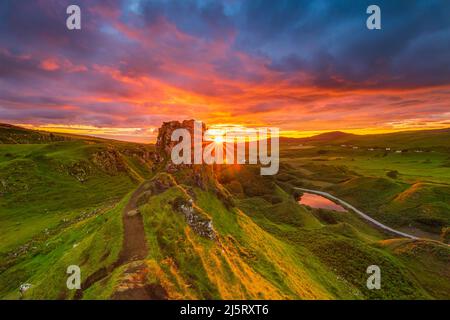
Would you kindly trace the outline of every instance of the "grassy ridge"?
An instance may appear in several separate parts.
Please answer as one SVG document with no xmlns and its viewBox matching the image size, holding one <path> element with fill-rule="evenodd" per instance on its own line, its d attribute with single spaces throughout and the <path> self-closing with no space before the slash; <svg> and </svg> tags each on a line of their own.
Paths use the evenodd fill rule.
<svg viewBox="0 0 450 320">
<path fill-rule="evenodd" d="M 151 173 L 151 161 L 146 157 L 151 148 L 144 146 L 98 139 L 70 138 L 53 134 L 50 139 L 48 134 L 20 129 L 8 128 L 9 144 L 0 144 L 0 297 L 18 298 L 18 285 L 27 282 L 33 283 L 33 287 L 26 295 L 31 298 L 45 297 L 54 299 L 71 293 L 64 293 L 67 263 L 72 261 L 82 265 L 85 275 L 114 260 L 117 252 L 121 247 L 121 208 L 124 204 L 124 196 L 136 187 L 139 182 L 149 177 Z M 11 144 L 11 137 L 15 137 L 15 141 L 23 144 Z"/>
<path fill-rule="evenodd" d="M 109 203 L 117 202 L 140 181 L 148 177 L 149 167 L 140 164 L 140 169 L 135 169 L 138 165 L 132 162 L 138 162 L 137 157 L 129 156 L 112 150 L 110 144 L 92 144 L 82 141 L 69 141 L 49 144 L 31 145 L 0 145 L 0 247 L 0 253 L 4 253 L 32 238 L 33 235 L 55 226 L 64 219 L 69 219 L 84 211 Z M 134 150 L 132 145 L 129 149 L 137 155 L 139 150 Z"/>
<path fill-rule="evenodd" d="M 228 298 L 249 299 L 300 299 L 327 299 L 335 297 L 326 287 L 332 287 L 333 291 L 344 297 L 352 297 L 346 290 L 333 282 L 331 274 L 318 276 L 310 271 L 322 268 L 313 257 L 309 257 L 306 251 L 301 252 L 265 231 L 256 224 L 245 213 L 238 209 L 227 209 L 221 201 L 210 191 L 195 189 L 195 201 L 198 206 L 211 215 L 218 238 L 216 243 L 196 235 L 186 224 L 184 217 L 173 209 L 171 201 L 178 196 L 182 196 L 184 192 L 179 186 L 174 186 L 162 193 L 152 196 L 142 208 L 149 247 L 149 264 L 158 266 L 157 278 L 150 279 L 165 288 L 169 298 L 224 299 Z"/>
<path fill-rule="evenodd" d="M 190 192 L 196 204 L 211 216 L 218 237 L 217 244 L 198 236 L 186 224 L 184 217 L 173 208 L 172 200 L 187 193 L 182 185 L 174 185 L 161 193 L 151 196 L 142 208 L 149 247 L 149 264 L 155 268 L 149 281 L 165 288 L 169 298 L 234 298 L 257 299 L 263 298 L 318 299 L 342 298 L 361 299 L 424 299 L 449 297 L 443 287 L 433 280 L 436 275 L 447 280 L 450 276 L 445 272 L 444 263 L 450 256 L 450 250 L 444 246 L 431 242 L 424 241 L 414 243 L 414 248 L 429 248 L 440 251 L 439 257 L 433 257 L 426 270 L 410 266 L 408 259 L 401 257 L 395 252 L 385 248 L 384 241 L 388 236 L 368 225 L 355 215 L 313 210 L 297 205 L 291 195 L 275 187 L 276 200 L 266 196 L 274 193 L 270 182 L 261 183 L 261 177 L 250 178 L 254 170 L 241 168 L 238 174 L 220 171 L 225 177 L 218 177 L 238 195 L 235 208 L 227 208 L 217 197 L 213 190 L 194 189 L 194 193 Z M 374 264 L 380 266 L 383 271 L 383 290 L 369 290 L 366 286 L 367 275 L 366 268 Z M 426 257 L 417 255 L 413 249 L 406 246 L 402 249 L 410 259 Z M 246 189 L 251 195 L 245 194 Z"/>
<path fill-rule="evenodd" d="M 74 264 L 82 267 L 82 280 L 96 278 L 83 291 L 83 299 L 109 299 L 132 277 L 133 262 L 120 267 L 116 266 L 124 235 L 121 213 L 137 185 L 144 181 L 147 186 L 137 202 L 143 219 L 148 251 L 147 259 L 137 262 L 145 265 L 145 284 L 171 299 L 449 299 L 449 275 L 450 249 L 435 241 L 394 239 L 352 214 L 309 208 L 297 204 L 292 187 L 299 186 L 325 190 L 341 197 L 380 220 L 392 226 L 414 227 L 437 236 L 440 228 L 449 226 L 449 183 L 446 162 L 450 157 L 444 146 L 432 133 L 426 133 L 428 150 L 421 152 L 410 151 L 399 153 L 368 149 L 376 140 L 379 146 L 383 141 L 370 137 L 357 149 L 339 146 L 336 139 L 349 139 L 344 135 L 330 135 L 299 144 L 297 140 L 282 145 L 280 173 L 273 177 L 262 177 L 255 166 L 219 166 L 208 168 L 181 169 L 169 175 L 162 167 L 154 178 L 149 154 L 151 147 L 92 138 L 41 134 L 20 129 L 0 128 L 8 141 L 0 147 L 0 298 L 19 299 L 18 286 L 24 282 L 34 285 L 25 294 L 25 299 L 73 299 L 76 294 L 66 288 L 67 266 Z M 367 290 L 367 266 L 380 265 L 382 273 L 382 290 Z M 190 199 L 195 218 L 190 217 L 181 209 Z M 206 237 L 203 229 L 209 229 L 208 221 L 212 222 L 213 238 Z M 404 145 L 417 143 L 418 139 L 404 137 Z M 363 138 L 351 136 L 355 144 Z"/>
</svg>

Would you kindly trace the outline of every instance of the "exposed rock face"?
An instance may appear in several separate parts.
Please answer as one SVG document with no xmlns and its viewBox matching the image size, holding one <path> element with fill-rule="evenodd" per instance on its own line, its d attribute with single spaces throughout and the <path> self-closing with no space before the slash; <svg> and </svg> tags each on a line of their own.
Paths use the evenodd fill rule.
<svg viewBox="0 0 450 320">
<path fill-rule="evenodd" d="M 91 169 L 89 165 L 89 164 L 84 161 L 79 161 L 81 162 L 77 162 L 72 165 L 67 169 L 68 173 L 80 182 L 85 182 L 87 179 L 90 173 Z"/>
<path fill-rule="evenodd" d="M 215 179 L 213 166 L 208 165 L 184 164 L 175 165 L 170 159 L 172 150 L 180 141 L 172 141 L 171 137 L 173 132 L 178 129 L 187 129 L 191 136 L 192 158 L 194 154 L 194 134 L 195 120 L 186 120 L 181 122 L 175 121 L 165 122 L 159 130 L 156 147 L 157 162 L 161 163 L 165 165 L 163 169 L 165 173 L 159 175 L 153 179 L 151 190 L 152 194 L 158 194 L 176 185 L 183 185 L 186 193 L 186 197 L 178 197 L 172 203 L 174 210 L 183 214 L 187 223 L 196 234 L 211 240 L 216 239 L 216 233 L 214 229 L 211 217 L 201 208 L 196 205 L 193 199 L 195 196 L 195 192 L 189 193 L 189 187 L 193 188 L 197 187 L 203 190 L 215 191 L 218 196 L 228 206 L 233 204 L 229 200 L 229 196 L 223 190 Z M 202 123 L 202 135 L 206 130 L 206 126 Z"/>
<path fill-rule="evenodd" d="M 194 133 L 194 124 L 195 120 L 184 120 L 183 122 L 175 121 L 163 122 L 162 126 L 158 129 L 158 134 L 156 146 L 156 150 L 161 153 L 165 155 L 170 156 L 171 151 L 173 147 L 178 143 L 171 140 L 171 136 L 173 132 L 177 129 L 187 129 L 191 133 L 192 137 Z"/>
<path fill-rule="evenodd" d="M 92 160 L 93 163 L 108 173 L 108 174 L 113 175 L 117 174 L 117 173 L 126 171 L 126 166 L 119 152 L 111 148 L 107 148 L 109 149 L 105 151 L 100 151 L 94 154 Z"/>
<path fill-rule="evenodd" d="M 163 192 L 176 185 L 176 181 L 174 180 L 172 176 L 164 173 L 160 174 L 158 174 L 152 181 L 152 185 L 148 188 L 151 190 L 152 194 L 159 194 Z"/>
<path fill-rule="evenodd" d="M 204 211 L 201 208 L 197 207 L 192 199 L 187 200 L 182 198 L 176 198 L 173 204 L 174 209 L 184 214 L 185 217 L 188 224 L 194 231 L 201 236 L 212 240 L 216 239 L 216 233 L 213 227 L 212 221 Z"/>
<path fill-rule="evenodd" d="M 115 290 L 115 291 L 112 297 L 113 300 L 167 300 L 167 293 L 160 283 L 148 283 L 147 280 L 148 275 L 151 271 L 146 263 L 141 261 L 136 261 L 127 265 L 124 274 Z"/>
<path fill-rule="evenodd" d="M 176 141 L 171 141 L 171 136 L 174 130 L 183 128 L 188 130 L 191 135 L 192 148 L 194 144 L 194 132 L 195 120 L 186 120 L 181 122 L 173 121 L 163 123 L 159 131 L 156 147 L 156 152 L 160 157 L 160 162 L 165 164 L 164 171 L 170 174 L 175 173 L 183 173 L 181 174 L 175 174 L 176 178 L 176 183 L 199 188 L 203 190 L 207 190 L 214 191 L 220 200 L 224 203 L 227 208 L 233 207 L 234 203 L 230 194 L 217 181 L 214 170 L 214 166 L 203 164 L 199 165 L 193 164 L 174 164 L 170 159 L 172 149 L 180 142 Z M 172 185 L 164 186 L 161 185 L 159 189 L 164 190 Z M 206 126 L 202 123 L 202 135 L 206 129 Z M 192 149 L 192 157 L 194 153 Z"/>
<path fill-rule="evenodd" d="M 32 286 L 32 284 L 26 283 L 22 284 L 21 284 L 19 288 L 20 295 L 23 296 L 25 292 L 29 290 Z"/>
<path fill-rule="evenodd" d="M 144 190 L 142 194 L 138 199 L 140 205 L 144 204 L 149 201 L 151 201 L 151 197 L 162 193 L 172 188 L 178 188 L 184 191 L 185 195 L 176 197 L 175 199 L 170 202 L 174 211 L 178 212 L 183 214 L 187 223 L 192 229 L 196 233 L 201 236 L 212 240 L 216 239 L 216 233 L 213 228 L 211 217 L 201 208 L 196 205 L 189 192 L 185 189 L 187 186 L 183 186 L 178 185 L 173 176 L 166 173 L 158 173 L 155 177 L 144 186 Z"/>
<path fill-rule="evenodd" d="M 179 129 L 186 129 L 190 132 L 191 136 L 191 144 L 193 149 L 194 143 L 194 128 L 195 120 L 185 120 L 181 122 L 177 121 L 164 122 L 158 132 L 158 136 L 156 146 L 156 151 L 160 158 L 159 160 L 163 161 L 170 158 L 173 147 L 178 144 L 178 141 L 171 141 L 171 137 L 174 130 Z M 202 133 L 206 130 L 205 124 L 202 124 Z"/>
<path fill-rule="evenodd" d="M 127 156 L 136 158 L 139 161 L 144 164 L 148 163 L 152 158 L 152 153 L 147 149 L 143 147 L 138 147 L 132 150 L 126 149 L 122 151 L 123 154 Z"/>
</svg>

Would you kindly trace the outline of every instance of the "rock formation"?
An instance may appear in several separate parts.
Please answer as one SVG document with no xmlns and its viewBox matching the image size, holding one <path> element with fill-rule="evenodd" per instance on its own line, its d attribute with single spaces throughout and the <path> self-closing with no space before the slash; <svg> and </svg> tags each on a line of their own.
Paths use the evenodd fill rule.
<svg viewBox="0 0 450 320">
<path fill-rule="evenodd" d="M 195 232 L 201 236 L 212 240 L 216 239 L 216 233 L 214 230 L 212 221 L 206 213 L 202 209 L 195 205 L 193 199 L 176 198 L 173 204 L 174 209 L 179 212 L 183 213 L 185 217 L 188 224 L 193 230 Z"/>
<path fill-rule="evenodd" d="M 181 122 L 177 121 L 164 122 L 159 130 L 156 145 L 156 151 L 157 161 L 163 162 L 171 158 L 171 152 L 174 146 L 178 144 L 178 141 L 172 141 L 171 138 L 173 132 L 177 129 L 186 129 L 190 132 L 191 138 L 191 144 L 193 149 L 194 143 L 194 128 L 195 120 L 185 120 Z M 165 168 L 169 171 L 177 169 L 168 162 L 168 168 Z M 206 130 L 205 124 L 202 124 L 202 133 Z M 186 167 L 190 165 L 182 165 L 181 167 Z M 192 149 L 192 156 L 194 153 Z"/>
<path fill-rule="evenodd" d="M 163 155 L 170 157 L 171 151 L 174 146 L 179 142 L 176 141 L 171 141 L 171 136 L 174 130 L 179 129 L 186 129 L 190 132 L 192 140 L 192 146 L 193 144 L 194 130 L 194 126 L 195 120 L 191 119 L 192 120 L 185 120 L 181 122 L 177 121 L 164 122 L 160 128 L 159 128 L 156 146 L 156 151 Z M 203 123 L 203 131 L 207 130 Z"/>
</svg>

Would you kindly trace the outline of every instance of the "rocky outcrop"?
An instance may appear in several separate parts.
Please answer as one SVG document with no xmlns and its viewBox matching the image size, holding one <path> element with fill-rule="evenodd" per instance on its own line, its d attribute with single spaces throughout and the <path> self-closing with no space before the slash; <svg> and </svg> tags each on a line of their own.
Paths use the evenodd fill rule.
<svg viewBox="0 0 450 320">
<path fill-rule="evenodd" d="M 138 162 L 148 170 L 151 171 L 154 169 L 153 165 L 155 152 L 151 151 L 148 147 L 141 146 L 137 146 L 132 148 L 121 150 L 120 151 L 123 155 L 131 159 L 135 159 Z"/>
<path fill-rule="evenodd" d="M 159 131 L 156 146 L 156 153 L 160 157 L 159 161 L 164 165 L 161 169 L 171 176 L 175 177 L 176 183 L 193 187 L 197 187 L 203 190 L 207 190 L 215 192 L 217 196 L 227 208 L 233 207 L 234 203 L 231 196 L 227 190 L 220 185 L 216 178 L 214 170 L 214 166 L 203 164 L 198 165 L 184 164 L 175 165 L 170 159 L 171 153 L 174 146 L 179 143 L 176 141 L 171 141 L 171 136 L 174 130 L 183 128 L 188 130 L 191 135 L 191 144 L 193 149 L 194 141 L 194 130 L 195 120 L 186 120 L 181 122 L 177 121 L 164 122 Z M 206 126 L 202 124 L 203 133 L 206 129 Z M 192 149 L 192 157 L 194 153 Z"/>
<path fill-rule="evenodd" d="M 162 193 L 177 184 L 173 177 L 170 174 L 162 173 L 157 174 L 152 181 L 150 187 L 149 185 L 149 190 L 155 195 Z"/>
<path fill-rule="evenodd" d="M 141 261 L 136 261 L 127 265 L 121 278 L 113 293 L 112 298 L 114 300 L 166 300 L 168 295 L 166 291 L 160 283 L 148 283 L 148 275 L 151 271 L 147 264 Z"/>
<path fill-rule="evenodd" d="M 193 230 L 195 232 L 201 236 L 212 240 L 216 239 L 216 233 L 213 227 L 212 221 L 206 213 L 202 209 L 195 205 L 194 201 L 191 199 L 186 199 L 179 197 L 173 202 L 173 206 L 175 210 L 182 213 L 185 217 L 188 224 Z"/>
<path fill-rule="evenodd" d="M 93 163 L 104 171 L 111 175 L 115 175 L 121 172 L 126 171 L 126 165 L 123 160 L 119 152 L 111 147 L 106 150 L 99 151 L 93 154 L 92 159 Z"/>
<path fill-rule="evenodd" d="M 85 182 L 87 179 L 91 171 L 91 169 L 88 163 L 84 161 L 80 161 L 70 165 L 67 169 L 68 173 L 73 177 L 80 182 Z"/>
<path fill-rule="evenodd" d="M 173 132 L 177 129 L 186 129 L 190 132 L 192 140 L 192 146 L 193 144 L 194 130 L 194 126 L 195 120 L 185 120 L 181 122 L 177 121 L 164 122 L 162 126 L 159 128 L 156 146 L 156 151 L 163 156 L 170 157 L 171 151 L 174 146 L 179 142 L 176 141 L 171 141 L 171 137 Z M 206 129 L 204 123 L 202 130 L 205 131 Z"/>
<path fill-rule="evenodd" d="M 166 162 L 165 170 L 170 173 L 177 172 L 180 168 L 191 167 L 193 166 L 185 164 L 180 165 L 176 165 L 169 161 L 171 156 L 171 152 L 174 146 L 178 144 L 178 141 L 172 141 L 171 138 L 173 132 L 177 129 L 187 129 L 191 134 L 192 158 L 194 154 L 193 150 L 194 142 L 194 128 L 195 120 L 185 120 L 181 122 L 177 121 L 164 122 L 158 132 L 158 136 L 156 146 L 156 151 L 155 156 L 157 162 Z M 202 124 L 202 133 L 206 130 L 205 124 Z"/>
</svg>

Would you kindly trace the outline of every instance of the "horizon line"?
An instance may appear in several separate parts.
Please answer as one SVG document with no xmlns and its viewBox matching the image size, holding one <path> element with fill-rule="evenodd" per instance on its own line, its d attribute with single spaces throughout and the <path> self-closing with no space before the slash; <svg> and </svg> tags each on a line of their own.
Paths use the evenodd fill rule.
<svg viewBox="0 0 450 320">
<path fill-rule="evenodd" d="M 158 127 L 148 128 L 133 128 L 82 126 L 78 125 L 44 125 L 38 126 L 30 124 L 22 124 L 0 123 L 0 125 L 9 125 L 31 130 L 53 133 L 90 137 L 109 140 L 145 144 L 155 144 L 157 136 Z M 427 127 L 383 128 L 369 128 L 322 130 L 307 130 L 303 131 L 297 130 L 280 130 L 279 138 L 292 139 L 298 139 L 309 138 L 328 133 L 339 132 L 361 136 L 383 134 L 406 132 L 442 130 L 450 129 L 450 126 L 431 126 Z M 140 131 L 146 132 L 149 134 L 129 134 L 133 132 Z M 220 125 L 213 125 L 208 128 L 213 128 Z"/>
</svg>

